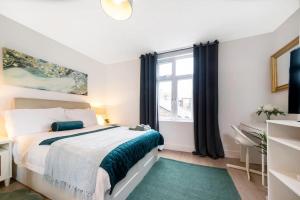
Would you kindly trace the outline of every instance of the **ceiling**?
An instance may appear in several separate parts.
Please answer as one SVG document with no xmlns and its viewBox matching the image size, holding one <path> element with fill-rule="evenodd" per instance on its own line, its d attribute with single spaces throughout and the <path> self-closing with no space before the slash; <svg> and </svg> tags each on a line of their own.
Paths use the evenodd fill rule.
<svg viewBox="0 0 300 200">
<path fill-rule="evenodd" d="M 221 41 L 226 41 L 274 31 L 284 21 L 299 8 L 299 0 L 134 0 L 132 17 L 126 21 L 116 21 L 107 16 L 100 7 L 100 0 L 0 0 L 0 14 L 12 19 L 40 33 L 105 64 L 109 64 L 138 58 L 143 53 L 154 51 L 160 52 L 190 46 L 194 43 L 218 39 Z"/>
</svg>

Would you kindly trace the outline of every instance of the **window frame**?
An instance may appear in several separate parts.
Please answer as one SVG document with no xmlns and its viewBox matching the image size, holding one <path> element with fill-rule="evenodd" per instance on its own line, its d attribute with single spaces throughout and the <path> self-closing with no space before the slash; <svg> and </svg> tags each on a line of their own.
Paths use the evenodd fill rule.
<svg viewBox="0 0 300 200">
<path fill-rule="evenodd" d="M 171 88 L 172 86 L 171 95 L 171 117 L 167 117 L 161 118 L 159 115 L 159 121 L 168 121 L 189 122 L 193 122 L 193 113 L 192 114 L 191 119 L 184 119 L 180 118 L 177 116 L 178 108 L 178 102 L 177 97 L 178 91 L 178 81 L 181 80 L 192 80 L 193 82 L 193 72 L 192 74 L 180 75 L 176 75 L 176 60 L 188 58 L 193 58 L 193 54 L 192 53 L 188 53 L 188 54 L 173 56 L 168 57 L 160 59 L 158 59 L 157 64 L 157 69 L 158 67 L 156 79 L 157 83 L 157 88 L 158 94 L 159 96 L 159 83 L 165 81 L 171 81 Z M 165 64 L 166 63 L 172 63 L 172 71 L 171 75 L 159 76 L 159 67 L 161 64 Z M 192 101 L 192 109 L 193 107 L 193 99 Z M 193 108 L 192 111 L 193 112 Z"/>
</svg>

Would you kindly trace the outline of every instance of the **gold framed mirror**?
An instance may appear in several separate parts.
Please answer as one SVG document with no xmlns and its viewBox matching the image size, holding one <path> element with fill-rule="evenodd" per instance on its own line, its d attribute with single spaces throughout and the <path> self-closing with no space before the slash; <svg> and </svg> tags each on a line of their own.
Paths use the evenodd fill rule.
<svg viewBox="0 0 300 200">
<path fill-rule="evenodd" d="M 298 36 L 271 56 L 271 69 L 272 89 L 272 93 L 282 91 L 288 89 L 289 66 L 290 55 L 289 53 L 299 45 L 299 36 Z"/>
</svg>

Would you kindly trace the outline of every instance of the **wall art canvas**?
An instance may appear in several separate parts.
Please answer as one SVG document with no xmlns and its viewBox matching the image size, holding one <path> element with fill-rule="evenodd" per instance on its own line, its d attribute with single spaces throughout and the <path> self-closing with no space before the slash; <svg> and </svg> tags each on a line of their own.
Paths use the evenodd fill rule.
<svg viewBox="0 0 300 200">
<path fill-rule="evenodd" d="M 33 57 L 17 51 L 6 48 L 3 48 L 3 68 L 4 82 L 7 84 L 23 87 L 43 90 L 60 92 L 72 94 L 83 95 L 88 95 L 88 75 L 75 70 L 70 69 L 56 64 L 50 63 L 44 60 Z"/>
</svg>

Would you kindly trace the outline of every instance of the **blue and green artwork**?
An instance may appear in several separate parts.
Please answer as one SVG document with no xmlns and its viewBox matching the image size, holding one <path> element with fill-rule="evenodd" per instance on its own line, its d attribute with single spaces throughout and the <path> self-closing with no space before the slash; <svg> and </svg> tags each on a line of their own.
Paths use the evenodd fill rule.
<svg viewBox="0 0 300 200">
<path fill-rule="evenodd" d="M 6 48 L 3 48 L 3 67 L 4 83 L 12 85 L 22 87 L 44 90 L 50 91 L 54 91 L 72 94 L 83 95 L 88 95 L 88 88 L 87 84 L 88 80 L 88 75 L 84 73 L 51 63 L 41 59 L 38 59 L 20 52 Z"/>
</svg>

